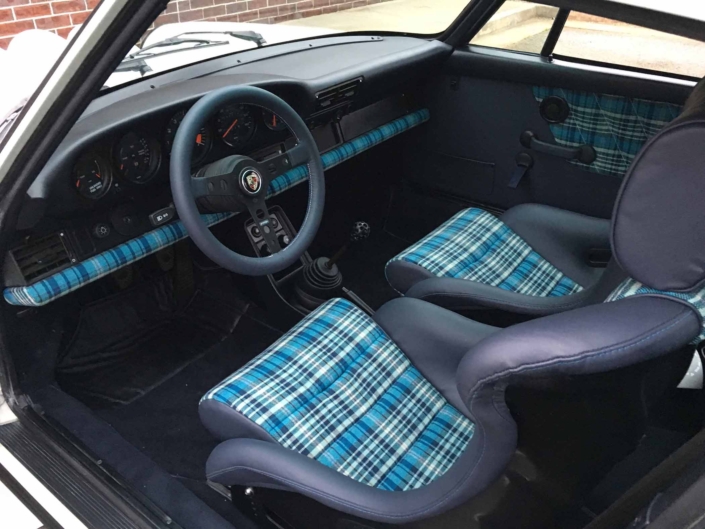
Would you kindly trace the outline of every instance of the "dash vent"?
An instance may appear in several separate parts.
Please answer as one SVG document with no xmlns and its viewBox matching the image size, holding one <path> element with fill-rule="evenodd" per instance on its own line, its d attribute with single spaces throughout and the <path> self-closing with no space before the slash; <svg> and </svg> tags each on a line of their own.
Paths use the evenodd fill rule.
<svg viewBox="0 0 705 529">
<path fill-rule="evenodd" d="M 10 252 L 18 270 L 27 284 L 58 271 L 71 263 L 69 252 L 62 237 L 57 233 L 55 233 L 44 237 L 28 241 Z"/>
<path fill-rule="evenodd" d="M 316 112 L 329 110 L 350 103 L 355 97 L 363 80 L 362 77 L 357 78 L 323 90 L 316 94 Z"/>
</svg>

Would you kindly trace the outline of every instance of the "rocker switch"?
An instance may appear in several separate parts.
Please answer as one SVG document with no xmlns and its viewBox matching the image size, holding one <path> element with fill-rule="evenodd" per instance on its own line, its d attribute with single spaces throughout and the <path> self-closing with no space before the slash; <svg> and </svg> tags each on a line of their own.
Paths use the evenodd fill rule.
<svg viewBox="0 0 705 529">
<path fill-rule="evenodd" d="M 152 226 L 157 227 L 167 223 L 173 220 L 176 216 L 176 212 L 175 207 L 171 206 L 166 208 L 161 209 L 149 215 L 149 219 Z"/>
</svg>

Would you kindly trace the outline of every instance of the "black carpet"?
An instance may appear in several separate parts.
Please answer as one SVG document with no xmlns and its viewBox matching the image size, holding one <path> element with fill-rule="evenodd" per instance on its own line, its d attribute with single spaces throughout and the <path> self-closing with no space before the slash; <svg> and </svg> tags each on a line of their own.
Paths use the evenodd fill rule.
<svg viewBox="0 0 705 529">
<path fill-rule="evenodd" d="M 97 411 L 99 415 L 110 424 L 126 439 L 172 475 L 201 481 L 205 480 L 205 461 L 217 442 L 204 428 L 198 416 L 198 402 L 205 392 L 265 349 L 279 337 L 279 333 L 267 326 L 252 319 L 246 315 L 241 318 L 234 331 L 230 336 L 210 349 L 175 375 L 130 404 Z"/>
<path fill-rule="evenodd" d="M 59 360 L 56 377 L 62 388 L 94 409 L 130 403 L 168 379 L 203 353 L 227 337 L 237 324 L 244 308 L 237 303 L 226 303 L 201 290 L 195 292 L 184 308 L 179 307 L 168 276 L 164 276 L 83 308 L 76 332 Z"/>
</svg>

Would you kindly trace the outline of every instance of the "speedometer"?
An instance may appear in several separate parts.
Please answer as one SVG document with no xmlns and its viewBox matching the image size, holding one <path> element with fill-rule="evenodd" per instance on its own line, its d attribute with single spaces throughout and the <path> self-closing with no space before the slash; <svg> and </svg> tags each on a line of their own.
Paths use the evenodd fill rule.
<svg viewBox="0 0 705 529">
<path fill-rule="evenodd" d="M 255 130 L 255 120 L 251 108 L 245 105 L 230 105 L 223 108 L 217 113 L 216 120 L 216 133 L 220 136 L 224 143 L 234 148 L 239 148 L 245 145 L 251 138 Z"/>
<path fill-rule="evenodd" d="M 116 154 L 117 164 L 123 177 L 130 182 L 137 184 L 142 184 L 148 182 L 156 173 L 159 166 L 159 150 L 157 145 L 145 136 L 132 132 L 130 132 L 123 137 L 116 146 Z"/>
</svg>

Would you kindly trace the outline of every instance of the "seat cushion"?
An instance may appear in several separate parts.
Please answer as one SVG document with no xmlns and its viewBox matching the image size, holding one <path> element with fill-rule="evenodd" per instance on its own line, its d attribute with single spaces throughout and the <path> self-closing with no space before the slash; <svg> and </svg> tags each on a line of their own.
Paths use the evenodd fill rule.
<svg viewBox="0 0 705 529">
<path fill-rule="evenodd" d="M 421 487 L 442 476 L 462 454 L 473 435 L 474 424 L 450 404 L 432 384 L 425 379 L 401 350 L 369 316 L 348 301 L 336 299 L 328 302 L 309 315 L 268 349 L 206 394 L 201 402 L 215 401 L 234 410 L 266 431 L 274 441 L 366 485 L 389 491 L 405 491 Z M 211 431 L 220 431 L 219 425 L 210 425 L 204 420 Z"/>
<path fill-rule="evenodd" d="M 460 212 L 433 232 L 392 259 L 387 265 L 387 276 L 392 286 L 404 294 L 409 286 L 408 281 L 409 264 L 424 270 L 428 277 L 452 278 L 472 281 L 528 296 L 557 297 L 574 294 L 582 290 L 582 286 L 559 270 L 535 251 L 531 246 L 499 219 L 486 211 L 476 208 L 470 208 Z M 424 279 L 422 274 L 417 279 Z"/>
</svg>

